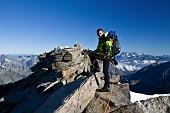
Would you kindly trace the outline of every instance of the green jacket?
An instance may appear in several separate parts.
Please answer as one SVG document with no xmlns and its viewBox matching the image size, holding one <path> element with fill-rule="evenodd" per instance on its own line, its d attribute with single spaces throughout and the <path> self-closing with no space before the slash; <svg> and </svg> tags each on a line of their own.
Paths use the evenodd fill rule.
<svg viewBox="0 0 170 113">
<path fill-rule="evenodd" d="M 102 55 L 100 56 L 106 55 L 106 49 L 108 51 L 108 55 L 111 59 L 112 55 L 112 49 L 113 43 L 112 45 L 113 41 L 113 40 L 109 38 L 106 37 L 108 33 L 107 31 L 106 34 L 105 32 L 102 39 L 99 39 L 98 46 L 97 44 L 97 49 L 92 52 L 92 53 Z"/>
</svg>

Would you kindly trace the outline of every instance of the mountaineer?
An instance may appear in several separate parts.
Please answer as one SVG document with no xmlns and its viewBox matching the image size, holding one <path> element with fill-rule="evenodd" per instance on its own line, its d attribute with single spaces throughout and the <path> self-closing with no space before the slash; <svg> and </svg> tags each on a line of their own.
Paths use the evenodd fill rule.
<svg viewBox="0 0 170 113">
<path fill-rule="evenodd" d="M 96 59 L 104 61 L 103 62 L 103 67 L 104 79 L 105 83 L 103 88 L 100 90 L 108 92 L 109 90 L 110 92 L 110 79 L 111 73 L 109 69 L 110 65 L 112 64 L 116 65 L 118 64 L 116 60 L 115 61 L 115 56 L 120 53 L 120 47 L 119 43 L 118 38 L 115 31 L 105 32 L 104 33 L 103 29 L 99 28 L 97 31 L 97 35 L 99 40 L 98 43 L 98 45 L 96 50 L 90 52 L 90 56 L 92 64 L 93 64 L 94 68 L 93 68 L 95 72 L 100 71 L 100 69 L 98 63 Z"/>
</svg>

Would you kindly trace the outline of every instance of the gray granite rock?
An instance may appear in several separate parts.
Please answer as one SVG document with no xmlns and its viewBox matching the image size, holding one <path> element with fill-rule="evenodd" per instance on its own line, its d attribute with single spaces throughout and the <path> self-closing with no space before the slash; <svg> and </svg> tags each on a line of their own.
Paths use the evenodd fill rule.
<svg viewBox="0 0 170 113">
<path fill-rule="evenodd" d="M 48 66 L 52 65 L 51 54 L 53 55 L 57 54 L 56 50 L 42 55 L 42 61 L 37 63 L 36 68 L 39 69 L 26 78 L 12 84 L 12 83 L 4 86 L 0 86 L 0 111 L 3 113 L 30 113 L 34 112 L 41 113 L 45 112 L 46 113 L 51 113 L 56 112 L 63 113 L 67 112 L 68 113 L 78 112 L 76 113 L 82 112 L 94 96 L 95 95 L 95 91 L 99 86 L 103 84 L 101 78 L 104 74 L 101 72 L 96 73 L 93 75 L 89 76 L 89 73 L 88 73 L 90 65 L 90 60 L 88 56 L 84 55 L 75 58 L 79 59 L 83 58 L 83 60 L 78 60 L 69 66 L 66 66 L 65 70 L 62 68 L 57 68 L 53 70 L 48 70 L 44 69 L 49 67 Z M 68 48 L 69 51 L 74 53 L 78 51 L 77 55 L 81 54 L 81 49 L 77 48 L 78 47 Z M 59 63 L 63 65 L 68 62 L 64 61 Z M 64 53 L 67 49 L 64 49 L 59 51 Z M 65 79 L 66 83 L 62 83 Z M 70 107 L 72 105 L 75 107 Z M 69 78 L 69 83 L 68 81 Z"/>
<path fill-rule="evenodd" d="M 116 110 L 111 112 L 112 113 L 170 113 L 170 96 L 161 96 L 159 97 L 153 98 L 146 100 L 140 101 L 124 106 L 123 106 Z"/>
<path fill-rule="evenodd" d="M 122 84 L 118 85 L 111 85 L 111 92 L 99 92 L 97 91 L 95 95 L 95 97 L 89 104 L 86 108 L 84 112 L 87 113 L 102 113 L 106 112 L 107 113 L 120 107 L 126 105 L 130 104 L 130 100 L 129 85 L 127 84 Z"/>
<path fill-rule="evenodd" d="M 74 82 L 69 85 L 67 85 L 59 90 L 56 91 L 47 99 L 46 100 L 35 112 L 36 113 L 81 113 L 89 103 L 94 96 L 95 94 L 95 90 L 99 87 L 97 83 L 96 84 L 96 79 L 94 75 L 93 75 L 88 78 L 82 79 L 84 81 L 80 82 L 82 80 L 80 79 Z M 97 78 L 100 85 L 103 83 L 100 78 L 103 74 L 101 73 L 96 73 Z"/>
</svg>

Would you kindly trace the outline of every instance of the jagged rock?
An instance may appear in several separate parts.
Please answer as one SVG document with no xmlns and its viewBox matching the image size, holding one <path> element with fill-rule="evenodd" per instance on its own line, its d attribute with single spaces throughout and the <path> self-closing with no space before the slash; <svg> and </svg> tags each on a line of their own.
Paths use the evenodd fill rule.
<svg viewBox="0 0 170 113">
<path fill-rule="evenodd" d="M 70 65 L 74 66 L 72 65 L 78 65 L 78 63 L 83 62 L 85 55 L 82 54 L 83 48 L 80 47 L 80 45 L 75 45 L 75 46 L 71 48 L 67 48 L 61 49 L 60 48 L 56 49 L 56 48 L 48 53 L 44 53 L 39 55 L 39 62 L 33 67 L 30 69 L 34 72 L 37 72 L 43 70 L 41 69 L 48 68 L 50 70 L 57 70 L 61 69 L 60 70 L 64 68 L 69 67 Z"/>
<path fill-rule="evenodd" d="M 90 62 L 88 59 L 87 61 L 79 63 L 80 64 L 67 68 L 69 69 L 65 69 L 61 70 L 63 78 L 70 78 L 68 77 L 72 76 L 82 73 L 84 71 L 88 72 L 87 71 L 89 70 L 90 66 Z"/>
<path fill-rule="evenodd" d="M 100 96 L 101 98 L 105 100 L 109 100 L 111 102 L 116 106 L 120 106 L 129 104 L 130 102 L 130 93 L 129 84 L 125 83 L 126 84 L 112 85 L 111 86 L 111 92 L 96 92 L 96 95 Z"/>
<path fill-rule="evenodd" d="M 63 59 L 63 55 L 52 55 L 52 60 L 55 62 L 61 62 Z"/>
<path fill-rule="evenodd" d="M 159 97 L 153 98 L 146 100 L 144 100 L 137 102 L 134 103 L 129 105 L 123 106 L 116 110 L 110 113 L 170 113 L 170 96 L 161 96 Z"/>
<path fill-rule="evenodd" d="M 63 56 L 63 60 L 66 61 L 72 61 L 73 57 L 71 53 L 69 52 L 68 52 Z"/>
<path fill-rule="evenodd" d="M 95 96 L 95 97 L 89 104 L 83 112 L 84 113 L 106 113 L 104 112 L 108 113 L 106 111 L 111 108 L 110 107 L 110 106 L 108 102 L 100 98 Z"/>
<path fill-rule="evenodd" d="M 120 77 L 119 75 L 113 75 L 111 78 L 111 92 L 99 92 L 95 89 L 102 88 L 104 83 L 103 76 L 103 72 L 102 62 L 99 62 L 101 71 L 96 73 L 91 71 L 90 67 L 91 64 L 89 56 L 87 55 L 79 45 L 75 45 L 73 48 L 55 49 L 47 53 L 44 53 L 39 56 L 39 62 L 31 69 L 35 72 L 23 79 L 17 82 L 8 84 L 0 87 L 0 112 L 5 113 L 83 113 L 102 113 L 106 112 L 119 113 L 159 113 L 157 112 L 166 113 L 170 113 L 170 97 L 161 97 L 139 102 L 131 103 L 130 102 L 129 84 L 118 84 Z"/>
<path fill-rule="evenodd" d="M 47 112 L 52 113 L 56 111 L 60 113 L 65 113 L 66 110 L 67 113 L 78 112 L 76 113 L 82 112 L 94 96 L 95 94 L 95 90 L 100 86 L 97 86 L 103 84 L 101 77 L 103 76 L 103 72 L 96 73 L 90 76 L 90 73 L 88 73 L 90 65 L 90 60 L 88 56 L 81 54 L 81 49 L 78 47 L 60 50 L 57 51 L 65 53 L 67 49 L 73 55 L 75 51 L 78 57 L 72 57 L 77 59 L 68 66 L 69 61 L 55 62 L 57 63 L 61 63 L 61 65 L 65 66 L 64 70 L 61 68 L 56 68 L 53 70 L 45 70 L 54 63 L 51 56 L 59 54 L 56 50 L 46 53 L 42 55 L 42 61 L 37 63 L 36 67 L 34 68 L 38 70 L 26 78 L 15 83 L 6 85 L 4 86 L 0 86 L 0 111 L 3 113 L 9 113 L 7 112 L 16 113 L 29 113 L 36 112 L 40 113 Z M 50 104 L 50 108 L 44 107 L 42 106 L 49 106 Z M 71 105 L 75 106 L 70 109 Z M 65 75 L 64 73 L 65 70 Z"/>
<path fill-rule="evenodd" d="M 44 54 L 40 54 L 38 57 L 40 62 L 43 62 L 46 56 L 46 53 L 42 53 Z"/>
<path fill-rule="evenodd" d="M 54 70 L 61 70 L 69 67 L 72 63 L 73 62 L 55 62 L 51 64 L 51 69 Z"/>
<path fill-rule="evenodd" d="M 103 74 L 100 72 L 101 73 L 96 73 L 96 77 L 93 75 L 91 77 L 87 78 L 82 82 L 78 83 L 80 80 L 76 81 L 70 85 L 55 92 L 38 108 L 35 112 L 36 113 L 81 113 L 84 109 L 89 103 L 94 96 L 95 94 L 95 90 L 99 87 L 97 82 L 98 82 L 100 83 L 98 84 L 103 85 L 103 83 L 100 78 Z M 70 91 L 74 85 L 75 88 L 77 86 L 77 82 L 78 84 L 78 85 L 77 89 Z M 97 81 L 96 81 L 96 79 L 97 77 Z M 61 99 L 62 97 L 62 101 Z"/>
<path fill-rule="evenodd" d="M 112 75 L 110 78 L 110 83 L 113 84 L 118 84 L 120 80 L 120 75 Z M 102 78 L 103 80 L 105 79 L 103 78 Z"/>
<path fill-rule="evenodd" d="M 85 113 L 100 113 L 109 112 L 118 108 L 124 105 L 126 105 L 130 104 L 130 100 L 129 85 L 127 84 L 122 84 L 118 85 L 111 85 L 111 92 L 96 92 L 95 97 L 89 104 L 86 108 L 84 112 Z"/>
</svg>

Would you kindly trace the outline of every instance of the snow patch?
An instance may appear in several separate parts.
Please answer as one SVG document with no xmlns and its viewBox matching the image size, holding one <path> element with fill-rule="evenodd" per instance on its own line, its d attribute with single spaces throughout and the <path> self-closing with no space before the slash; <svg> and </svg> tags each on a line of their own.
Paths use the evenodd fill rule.
<svg viewBox="0 0 170 113">
<path fill-rule="evenodd" d="M 136 60 L 134 60 L 134 63 L 138 64 L 138 61 Z"/>
<path fill-rule="evenodd" d="M 5 59 L 5 61 L 9 62 L 13 62 L 7 59 Z"/>
<path fill-rule="evenodd" d="M 118 65 L 116 67 L 121 70 L 126 71 L 126 70 L 129 71 L 135 71 L 140 69 L 141 68 L 134 66 L 136 65 L 132 66 L 134 65 L 129 65 L 122 63 L 118 63 Z"/>
<path fill-rule="evenodd" d="M 123 71 L 125 71 L 125 70 L 122 63 L 117 63 L 119 64 L 115 67 Z"/>
<path fill-rule="evenodd" d="M 137 69 L 136 66 L 128 65 L 125 66 L 126 70 L 131 71 L 133 71 Z"/>
<path fill-rule="evenodd" d="M 1 65 L 0 65 L 4 70 L 5 66 Z"/>
<path fill-rule="evenodd" d="M 130 91 L 131 101 L 133 103 L 137 101 L 144 100 L 146 100 L 150 98 L 153 98 L 161 96 L 170 96 L 170 94 L 159 94 L 149 95 L 138 93 L 137 93 Z"/>
<path fill-rule="evenodd" d="M 153 60 L 144 60 L 143 63 L 146 64 L 152 64 L 156 62 Z"/>
</svg>

